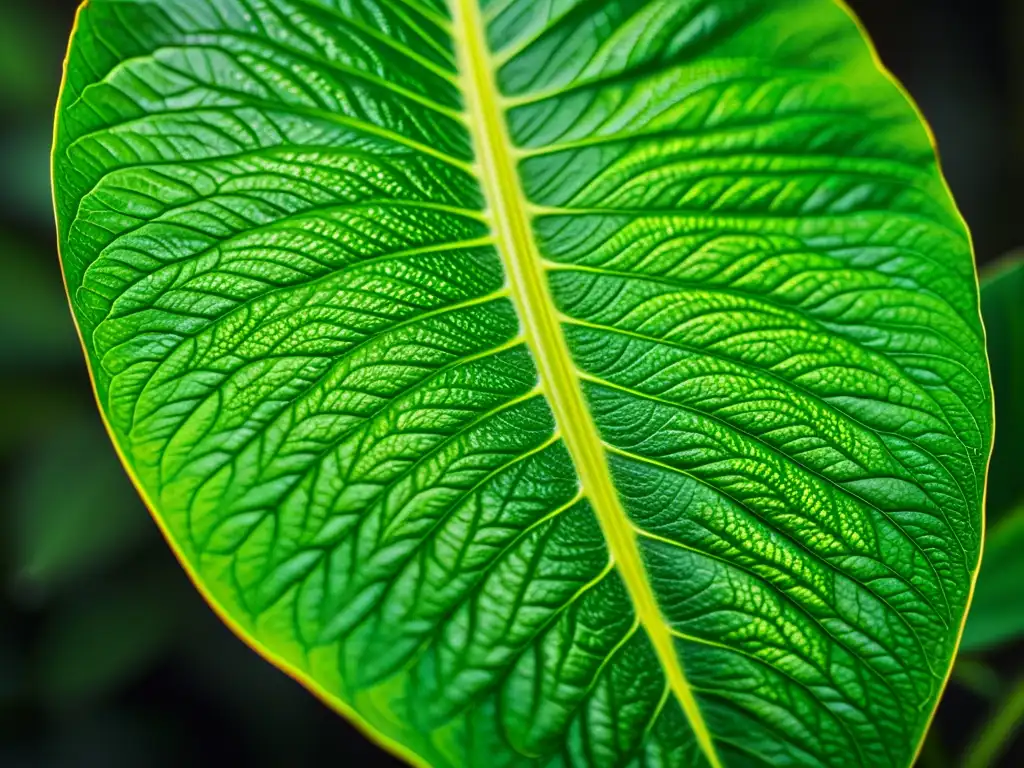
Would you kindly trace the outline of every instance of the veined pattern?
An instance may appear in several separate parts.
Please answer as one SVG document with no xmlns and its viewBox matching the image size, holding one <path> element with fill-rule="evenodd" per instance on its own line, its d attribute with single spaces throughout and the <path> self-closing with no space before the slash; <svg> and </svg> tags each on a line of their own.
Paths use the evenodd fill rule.
<svg viewBox="0 0 1024 768">
<path fill-rule="evenodd" d="M 909 766 L 945 682 L 977 570 L 992 404 L 969 239 L 940 174 L 926 129 L 910 103 L 880 69 L 854 20 L 833 0 L 279 0 L 91 0 L 79 14 L 58 114 L 53 170 L 63 266 L 103 413 L 126 464 L 197 585 L 246 639 L 409 759 L 437 766 Z"/>
</svg>

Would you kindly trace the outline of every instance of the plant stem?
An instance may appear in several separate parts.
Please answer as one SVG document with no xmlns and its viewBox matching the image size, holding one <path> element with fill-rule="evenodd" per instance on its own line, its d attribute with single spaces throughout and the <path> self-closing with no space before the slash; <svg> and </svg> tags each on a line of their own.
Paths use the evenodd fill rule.
<svg viewBox="0 0 1024 768">
<path fill-rule="evenodd" d="M 1024 678 L 1021 678 L 1014 686 L 998 706 L 995 713 L 981 729 L 968 748 L 963 764 L 964 768 L 989 768 L 1009 744 L 1024 719 Z"/>
</svg>

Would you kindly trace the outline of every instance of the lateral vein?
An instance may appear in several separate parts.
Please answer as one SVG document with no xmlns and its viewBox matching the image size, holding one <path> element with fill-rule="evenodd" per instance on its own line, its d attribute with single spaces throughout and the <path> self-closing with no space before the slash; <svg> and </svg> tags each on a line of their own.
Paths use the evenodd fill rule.
<svg viewBox="0 0 1024 768">
<path fill-rule="evenodd" d="M 713 741 L 678 657 L 669 627 L 661 612 L 644 567 L 634 528 L 613 485 L 605 448 L 586 403 L 579 376 L 560 325 L 558 312 L 548 288 L 545 267 L 530 229 L 529 204 L 520 183 L 512 147 L 493 74 L 493 63 L 486 39 L 485 28 L 477 0 L 452 0 L 454 15 L 454 40 L 470 113 L 470 123 L 491 220 L 525 336 L 538 367 L 542 387 L 551 406 L 555 420 L 580 477 L 582 489 L 591 502 L 609 546 L 610 552 L 630 595 L 639 619 L 648 635 L 666 675 L 668 684 L 689 720 L 696 739 L 712 768 L 722 768 Z"/>
</svg>

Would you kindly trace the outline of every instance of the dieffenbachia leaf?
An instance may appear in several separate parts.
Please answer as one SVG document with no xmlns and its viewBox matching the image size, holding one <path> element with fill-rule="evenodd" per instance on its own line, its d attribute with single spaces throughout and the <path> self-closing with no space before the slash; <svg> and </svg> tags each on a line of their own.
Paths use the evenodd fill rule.
<svg viewBox="0 0 1024 768">
<path fill-rule="evenodd" d="M 850 14 L 833 0 L 92 0 L 80 14 L 60 102 L 54 168 L 63 265 L 102 408 L 123 459 L 200 590 L 245 639 L 407 759 L 437 766 L 909 766 L 949 672 L 977 564 L 992 407 L 969 238 L 941 177 L 927 131 L 912 105 L 882 70 Z"/>
</svg>

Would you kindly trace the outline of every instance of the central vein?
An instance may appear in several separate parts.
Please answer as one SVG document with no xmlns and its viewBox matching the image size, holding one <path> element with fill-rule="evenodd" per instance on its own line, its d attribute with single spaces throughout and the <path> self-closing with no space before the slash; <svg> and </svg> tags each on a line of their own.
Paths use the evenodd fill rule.
<svg viewBox="0 0 1024 768">
<path fill-rule="evenodd" d="M 634 529 L 613 485 L 604 447 L 582 392 L 577 370 L 570 354 L 547 283 L 546 273 L 530 227 L 527 202 L 510 149 L 511 143 L 496 86 L 478 0 L 454 0 L 455 42 L 471 114 L 471 126 L 492 221 L 515 303 L 557 425 L 578 472 L 583 489 L 597 515 L 613 559 L 628 590 L 639 619 L 647 633 L 665 671 L 668 683 L 690 722 L 698 742 L 712 767 L 721 768 L 708 730 L 688 682 L 644 568 Z"/>
</svg>

